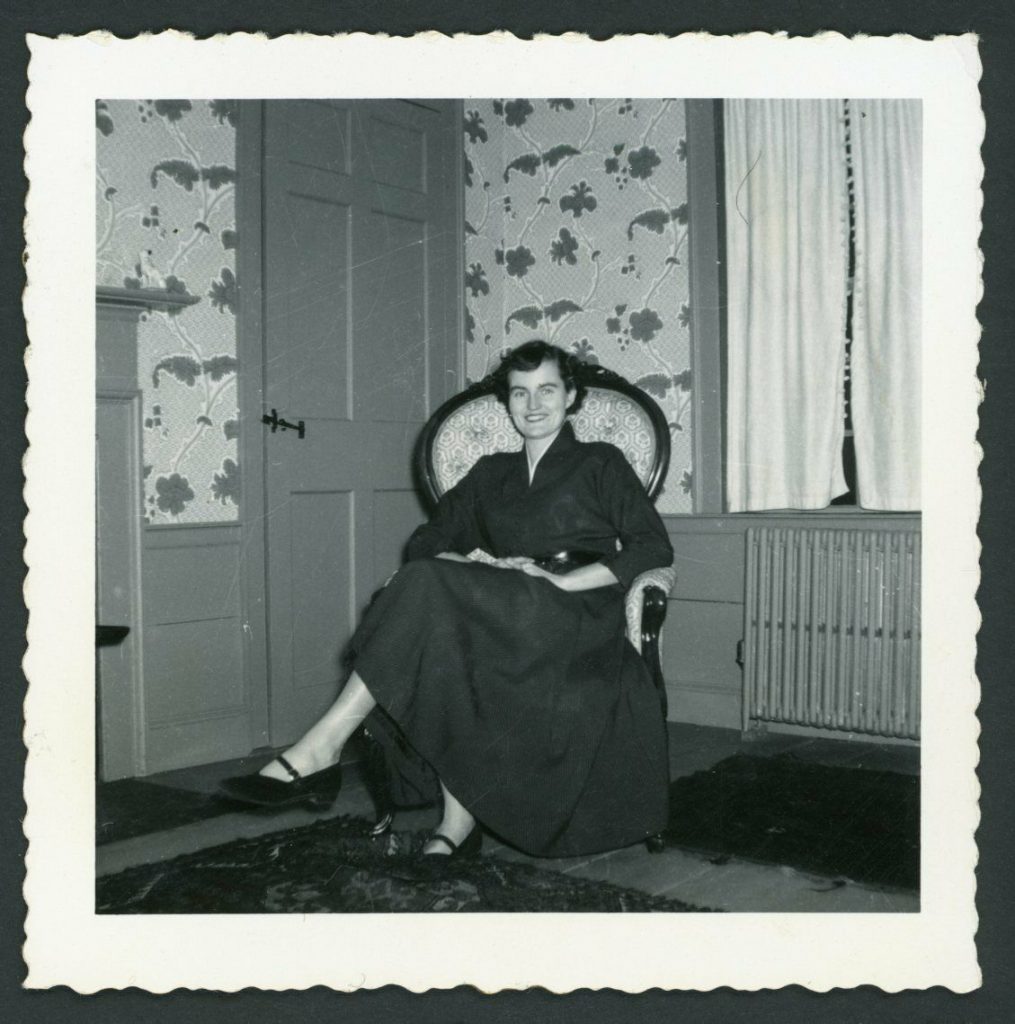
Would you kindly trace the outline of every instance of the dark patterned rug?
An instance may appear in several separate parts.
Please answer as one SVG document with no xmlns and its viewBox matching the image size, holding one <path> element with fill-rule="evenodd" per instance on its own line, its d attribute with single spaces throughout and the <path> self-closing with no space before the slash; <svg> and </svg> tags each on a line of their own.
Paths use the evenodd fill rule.
<svg viewBox="0 0 1015 1024">
<path fill-rule="evenodd" d="M 502 860 L 493 855 L 457 860 L 441 872 L 433 857 L 417 862 L 409 855 L 418 836 L 410 833 L 394 833 L 379 840 L 369 837 L 369 824 L 361 819 L 341 817 L 305 827 L 232 842 L 164 862 L 137 867 L 96 880 L 96 913 L 105 914 L 472 912 L 696 912 L 704 909 L 675 900 Z"/>
<path fill-rule="evenodd" d="M 714 767 L 671 783 L 670 821 L 665 838 L 670 845 L 706 853 L 716 861 L 732 856 L 772 864 L 784 865 L 831 878 L 912 891 L 919 889 L 920 777 L 892 772 L 822 765 L 789 755 L 759 757 L 737 754 Z"/>
</svg>

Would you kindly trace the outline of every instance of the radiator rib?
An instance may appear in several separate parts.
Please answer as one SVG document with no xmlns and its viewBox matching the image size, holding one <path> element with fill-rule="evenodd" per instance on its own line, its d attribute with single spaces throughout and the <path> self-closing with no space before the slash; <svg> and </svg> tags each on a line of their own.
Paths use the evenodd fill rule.
<svg viewBox="0 0 1015 1024">
<path fill-rule="evenodd" d="M 747 530 L 745 606 L 743 725 L 746 730 L 752 722 L 777 722 L 912 739 L 919 738 L 919 658 L 920 536 L 916 530 L 890 531 L 758 527 Z"/>
</svg>

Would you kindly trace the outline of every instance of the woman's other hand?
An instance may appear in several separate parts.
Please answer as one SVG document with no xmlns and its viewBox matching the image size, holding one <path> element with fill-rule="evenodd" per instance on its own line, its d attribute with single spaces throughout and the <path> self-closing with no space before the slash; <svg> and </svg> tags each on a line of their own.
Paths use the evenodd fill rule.
<svg viewBox="0 0 1015 1024">
<path fill-rule="evenodd" d="M 601 563 L 596 563 L 561 574 L 554 574 L 538 566 L 530 556 L 511 556 L 495 559 L 488 557 L 481 560 L 464 556 L 454 552 L 442 552 L 434 557 L 467 564 L 482 564 L 504 569 L 521 571 L 530 576 L 546 579 L 561 590 L 575 592 L 618 584 L 617 578 L 612 571 Z"/>
<path fill-rule="evenodd" d="M 533 559 L 522 556 L 503 558 L 494 558 L 488 555 L 481 557 L 476 557 L 475 553 L 469 557 L 453 552 L 441 552 L 434 557 L 460 563 L 485 565 L 508 569 L 518 569 Z"/>
<path fill-rule="evenodd" d="M 531 576 L 545 579 L 552 583 L 560 589 L 570 589 L 565 582 L 569 574 L 554 574 L 539 566 L 530 559 L 523 565 L 519 566 L 523 572 Z"/>
<path fill-rule="evenodd" d="M 466 556 L 453 552 L 443 552 L 434 556 L 437 558 L 467 564 L 477 564 L 506 569 L 522 569 L 526 565 L 532 563 L 532 559 L 525 556 L 514 556 L 502 558 L 494 558 L 484 553 L 484 557 L 478 557 L 474 554 L 470 556 Z"/>
<path fill-rule="evenodd" d="M 619 581 L 612 571 L 601 563 L 595 563 L 561 574 L 553 574 L 530 562 L 521 568 L 528 575 L 546 579 L 562 590 L 570 592 L 577 592 L 609 586 L 617 585 Z"/>
</svg>

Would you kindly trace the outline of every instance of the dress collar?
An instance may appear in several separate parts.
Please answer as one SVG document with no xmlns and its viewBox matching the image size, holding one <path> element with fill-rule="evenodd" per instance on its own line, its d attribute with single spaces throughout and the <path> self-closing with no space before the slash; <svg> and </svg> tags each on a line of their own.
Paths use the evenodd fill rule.
<svg viewBox="0 0 1015 1024">
<path fill-rule="evenodd" d="M 544 454 L 544 458 L 551 455 L 555 456 L 567 451 L 578 443 L 575 437 L 572 424 L 569 418 L 565 420 L 557 436 L 548 448 Z"/>
<path fill-rule="evenodd" d="M 566 459 L 579 442 L 575 439 L 571 421 L 566 419 L 555 439 L 538 459 L 531 482 L 528 478 L 529 474 L 529 466 L 528 457 L 524 444 L 520 451 L 521 463 L 524 468 L 525 479 L 529 487 L 533 486 L 553 465 L 559 463 L 562 458 Z"/>
<path fill-rule="evenodd" d="M 578 443 L 575 437 L 572 422 L 566 418 L 555 438 L 539 457 L 538 464 L 548 457 L 555 457 L 561 453 L 567 451 Z M 528 456 L 524 443 L 519 451 L 527 466 Z"/>
</svg>

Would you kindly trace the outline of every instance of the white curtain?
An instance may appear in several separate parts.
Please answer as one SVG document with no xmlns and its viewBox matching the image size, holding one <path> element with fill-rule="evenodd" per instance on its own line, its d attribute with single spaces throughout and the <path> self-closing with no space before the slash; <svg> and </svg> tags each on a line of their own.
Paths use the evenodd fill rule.
<svg viewBox="0 0 1015 1024">
<path fill-rule="evenodd" d="M 730 511 L 823 507 L 847 489 L 842 471 L 844 346 L 848 231 L 842 102 L 838 100 L 728 100 L 725 105 L 725 178 L 728 311 L 727 412 L 727 497 Z"/>
<path fill-rule="evenodd" d="M 856 202 L 856 269 L 851 367 L 852 412 L 860 505 L 867 508 L 900 511 L 920 508 L 921 178 L 922 109 L 920 100 L 852 100 L 850 114 Z"/>
</svg>

